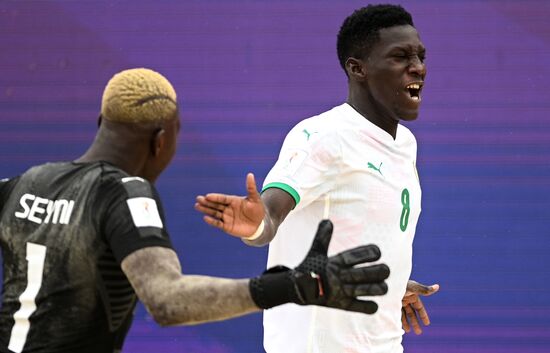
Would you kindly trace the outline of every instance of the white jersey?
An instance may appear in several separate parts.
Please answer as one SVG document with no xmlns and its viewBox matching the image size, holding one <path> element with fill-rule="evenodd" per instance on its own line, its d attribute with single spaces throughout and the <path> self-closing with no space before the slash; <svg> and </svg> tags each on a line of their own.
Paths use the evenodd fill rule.
<svg viewBox="0 0 550 353">
<path fill-rule="evenodd" d="M 386 263 L 391 270 L 387 295 L 363 298 L 373 300 L 380 306 L 374 316 L 329 308 L 288 304 L 264 311 L 264 347 L 268 353 L 394 353 L 403 352 L 402 344 L 401 303 L 411 271 L 412 263 L 412 244 L 421 207 L 421 191 L 415 165 L 417 148 L 414 136 L 406 127 L 399 124 L 395 141 L 389 134 L 370 122 L 346 103 L 317 116 L 302 121 L 291 130 L 284 141 L 278 160 L 264 181 L 263 191 L 274 186 L 286 191 L 296 200 L 296 206 L 283 222 L 269 248 L 268 267 L 280 264 L 293 268 L 300 263 L 310 247 L 319 222 L 328 217 L 334 224 L 334 231 L 329 250 L 329 256 L 350 248 L 375 243 L 381 250 L 382 256 L 378 263 Z"/>
</svg>

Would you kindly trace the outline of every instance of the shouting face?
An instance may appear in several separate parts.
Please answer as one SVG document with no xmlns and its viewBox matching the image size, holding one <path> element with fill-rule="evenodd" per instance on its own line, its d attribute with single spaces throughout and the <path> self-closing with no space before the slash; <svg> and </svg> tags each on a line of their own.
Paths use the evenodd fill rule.
<svg viewBox="0 0 550 353">
<path fill-rule="evenodd" d="M 366 81 L 369 103 L 376 114 L 382 117 L 398 121 L 402 120 L 409 121 L 417 118 L 420 104 L 422 100 L 422 90 L 426 73 L 425 58 L 425 49 L 415 28 L 409 25 L 400 25 L 379 30 L 379 39 L 372 48 L 366 60 Z"/>
</svg>

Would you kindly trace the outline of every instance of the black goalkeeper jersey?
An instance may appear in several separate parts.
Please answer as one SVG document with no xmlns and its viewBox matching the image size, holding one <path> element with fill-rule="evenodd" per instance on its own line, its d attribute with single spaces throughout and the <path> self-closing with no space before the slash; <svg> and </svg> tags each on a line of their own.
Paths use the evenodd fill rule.
<svg viewBox="0 0 550 353">
<path fill-rule="evenodd" d="M 47 163 L 33 168 L 17 178 L 0 181 L 0 243 L 3 259 L 3 283 L 0 313 L 0 352 L 60 352 L 98 353 L 119 351 L 131 323 L 136 302 L 136 295 L 120 267 L 120 262 L 133 251 L 150 246 L 172 247 L 165 227 L 161 202 L 153 185 L 138 177 L 132 177 L 106 162 L 86 163 L 67 163 Z"/>
</svg>

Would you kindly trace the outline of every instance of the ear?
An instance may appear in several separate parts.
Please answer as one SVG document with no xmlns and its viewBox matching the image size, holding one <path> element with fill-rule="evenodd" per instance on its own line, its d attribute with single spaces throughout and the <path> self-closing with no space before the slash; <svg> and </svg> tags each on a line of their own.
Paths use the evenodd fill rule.
<svg viewBox="0 0 550 353">
<path fill-rule="evenodd" d="M 349 78 L 354 80 L 361 81 L 365 80 L 367 77 L 367 71 L 365 63 L 363 60 L 354 58 L 349 56 L 345 63 L 345 67 Z"/>
<path fill-rule="evenodd" d="M 154 132 L 152 137 L 151 140 L 151 154 L 154 156 L 158 156 L 163 148 L 166 140 L 166 134 L 164 129 L 160 128 Z"/>
</svg>

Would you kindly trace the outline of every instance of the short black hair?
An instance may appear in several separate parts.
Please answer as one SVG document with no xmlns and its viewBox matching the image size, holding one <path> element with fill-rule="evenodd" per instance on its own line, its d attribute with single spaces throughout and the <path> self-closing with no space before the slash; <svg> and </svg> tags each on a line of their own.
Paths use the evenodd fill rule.
<svg viewBox="0 0 550 353">
<path fill-rule="evenodd" d="M 350 57 L 363 58 L 367 56 L 374 45 L 379 39 L 379 30 L 385 28 L 402 25 L 410 25 L 414 27 L 412 16 L 404 8 L 399 5 L 383 4 L 377 5 L 370 5 L 356 10 L 344 20 L 337 37 L 337 52 L 339 61 L 341 66 L 347 74 L 345 67 L 346 60 Z"/>
</svg>

